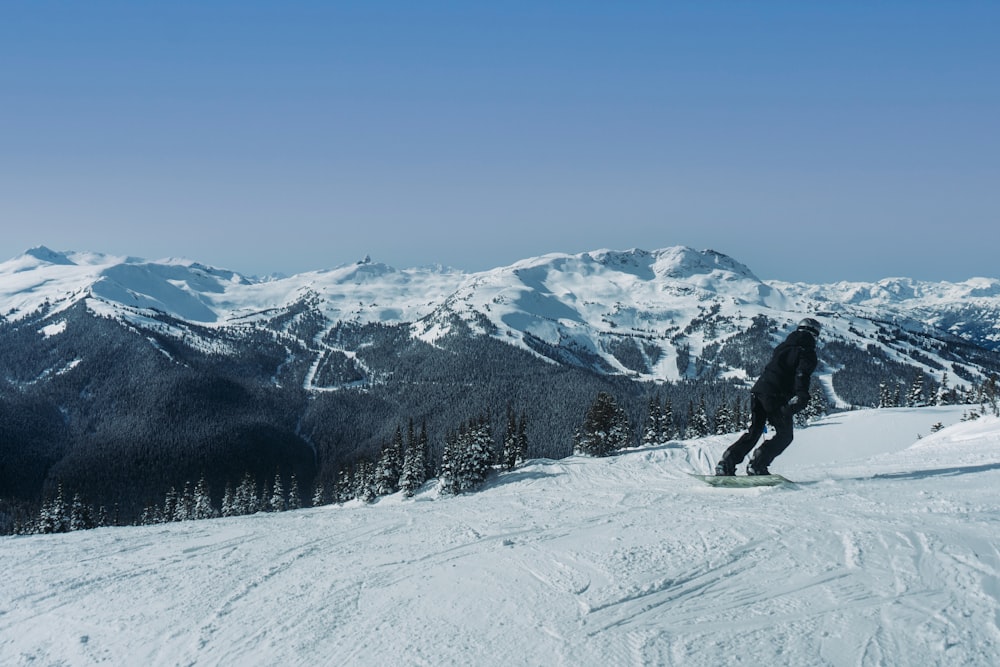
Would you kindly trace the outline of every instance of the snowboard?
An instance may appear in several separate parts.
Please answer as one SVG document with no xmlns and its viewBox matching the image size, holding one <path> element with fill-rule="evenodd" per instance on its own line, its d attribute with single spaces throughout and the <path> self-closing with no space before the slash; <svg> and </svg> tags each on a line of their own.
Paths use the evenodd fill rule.
<svg viewBox="0 0 1000 667">
<path fill-rule="evenodd" d="M 747 488 L 763 486 L 775 486 L 785 484 L 795 484 L 781 475 L 772 474 L 768 475 L 746 476 L 728 476 L 706 475 L 688 473 L 693 477 L 715 487 L 738 488 Z"/>
</svg>

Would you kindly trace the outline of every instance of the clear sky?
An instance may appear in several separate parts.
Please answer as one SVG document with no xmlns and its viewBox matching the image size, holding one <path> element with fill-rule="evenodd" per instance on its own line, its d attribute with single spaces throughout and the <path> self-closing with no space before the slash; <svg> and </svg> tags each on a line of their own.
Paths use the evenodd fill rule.
<svg viewBox="0 0 1000 667">
<path fill-rule="evenodd" d="M 340 265 L 368 255 L 400 268 L 435 263 L 479 271 L 543 253 L 688 245 L 728 253 L 763 278 L 822 282 L 902 276 L 938 280 L 1000 275 L 1000 3 L 983 1 L 691 2 L 528 1 L 312 2 L 279 1 L 58 2 L 10 0 L 0 7 L 0 260 L 36 245 L 158 258 L 179 255 L 246 273 L 297 272 Z"/>
</svg>

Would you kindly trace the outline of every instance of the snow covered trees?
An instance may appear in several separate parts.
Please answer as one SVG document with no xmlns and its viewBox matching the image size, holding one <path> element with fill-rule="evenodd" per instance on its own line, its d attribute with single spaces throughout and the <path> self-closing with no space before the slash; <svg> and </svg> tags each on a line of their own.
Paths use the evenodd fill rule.
<svg viewBox="0 0 1000 667">
<path fill-rule="evenodd" d="M 814 385 L 813 389 L 810 396 L 810 400 L 806 407 L 799 412 L 794 417 L 794 422 L 796 426 L 802 427 L 815 420 L 827 414 L 829 409 L 826 397 L 822 389 Z"/>
<path fill-rule="evenodd" d="M 383 446 L 375 468 L 374 474 L 375 496 L 394 494 L 398 490 L 403 464 L 403 438 L 401 428 L 397 427 L 392 440 Z"/>
<path fill-rule="evenodd" d="M 193 514 L 192 519 L 197 520 L 212 518 L 217 515 L 212 504 L 208 487 L 204 475 L 202 475 L 195 487 L 194 493 Z"/>
<path fill-rule="evenodd" d="M 272 492 L 267 504 L 267 510 L 274 512 L 279 512 L 286 511 L 287 506 L 280 474 L 276 474 L 272 486 Z"/>
<path fill-rule="evenodd" d="M 482 416 L 460 426 L 459 432 L 450 434 L 446 441 L 442 460 L 440 477 L 441 489 L 444 493 L 457 494 L 473 490 L 483 483 L 492 469 L 494 458 L 492 430 L 488 417 Z"/>
<path fill-rule="evenodd" d="M 688 417 L 688 422 L 685 433 L 685 438 L 698 438 L 707 436 L 713 433 L 710 425 L 704 396 L 702 395 L 699 400 L 699 404 L 696 410 L 693 408 L 693 404 L 689 404 Z"/>
<path fill-rule="evenodd" d="M 528 444 L 526 416 L 522 415 L 519 420 L 510 409 L 502 447 L 498 456 L 494 440 L 492 422 L 485 414 L 461 424 L 457 430 L 446 433 L 437 474 L 440 491 L 446 494 L 458 494 L 474 490 L 484 482 L 496 464 L 502 469 L 512 469 L 525 458 Z M 391 441 L 382 447 L 377 462 L 373 463 L 363 459 L 340 470 L 334 495 L 335 502 L 341 503 L 356 499 L 366 502 L 373 502 L 379 497 L 400 491 L 406 497 L 412 497 L 431 476 L 428 472 L 434 468 L 431 462 L 431 452 L 426 423 L 422 425 L 418 436 L 411 419 L 404 438 L 402 428 L 397 428 Z"/>
<path fill-rule="evenodd" d="M 526 417 L 522 414 L 519 421 L 512 407 L 508 404 L 506 426 L 503 438 L 503 443 L 499 461 L 500 468 L 504 470 L 512 470 L 527 457 Z"/>
<path fill-rule="evenodd" d="M 43 503 L 37 523 L 33 532 L 41 533 L 45 534 L 66 532 L 69 528 L 68 512 L 61 483 L 57 488 L 57 493 L 55 497 Z"/>
<path fill-rule="evenodd" d="M 917 373 L 913 382 L 911 385 L 907 395 L 907 405 L 911 407 L 921 407 L 926 405 L 926 399 L 924 395 L 924 378 L 922 373 Z"/>
<path fill-rule="evenodd" d="M 302 505 L 301 491 L 295 473 L 285 475 L 279 469 L 271 476 L 262 478 L 246 471 L 237 484 L 227 483 L 217 510 L 204 475 L 196 483 L 170 486 L 160 501 L 147 503 L 135 522 L 140 525 L 254 514 L 262 511 L 279 512 L 299 509 Z M 406 497 L 412 497 L 428 480 L 428 470 L 434 469 L 426 423 L 422 424 L 418 435 L 411 420 L 404 436 L 402 428 L 396 428 L 390 441 L 383 445 L 376 460 L 360 459 L 341 468 L 329 495 L 321 479 L 314 480 L 312 506 L 319 506 L 331 499 L 338 504 L 356 499 L 371 503 L 381 496 L 401 492 Z M 480 487 L 496 466 L 509 470 L 524 460 L 528 445 L 526 416 L 510 410 L 500 457 L 494 439 L 491 418 L 484 414 L 463 424 L 448 436 L 440 469 L 440 491 L 452 494 L 466 493 Z M 109 515 L 104 508 L 95 509 L 85 504 L 78 493 L 70 504 L 60 485 L 56 494 L 44 502 L 38 516 L 18 523 L 20 532 L 68 532 L 107 524 Z"/>
<path fill-rule="evenodd" d="M 663 443 L 675 438 L 677 434 L 673 416 L 672 405 L 669 398 L 661 404 L 659 393 L 651 398 L 648 405 L 647 416 L 642 435 L 642 444 L 649 445 Z"/>
<path fill-rule="evenodd" d="M 631 444 L 633 437 L 631 426 L 627 415 L 611 395 L 605 392 L 600 392 L 586 414 L 584 422 L 576 434 L 575 453 L 590 456 L 606 456 Z"/>
<path fill-rule="evenodd" d="M 95 509 L 85 501 L 79 492 L 73 493 L 72 500 L 67 503 L 62 484 L 58 484 L 55 496 L 46 500 L 42 504 L 37 517 L 18 527 L 18 532 L 30 534 L 46 534 L 85 530 L 110 525 L 111 520 L 105 507 Z"/>
<path fill-rule="evenodd" d="M 724 404 L 716 411 L 715 420 L 715 426 L 714 433 L 718 435 L 730 434 L 739 430 L 739 427 L 732 412 L 730 411 L 729 407 Z"/>
<path fill-rule="evenodd" d="M 419 437 L 414 435 L 413 423 L 411 419 L 408 428 L 408 439 L 406 449 L 403 458 L 402 471 L 399 481 L 399 487 L 405 497 L 412 497 L 417 490 L 423 485 L 427 478 L 427 471 L 429 454 L 428 447 L 428 438 L 425 424 L 423 424 Z"/>
</svg>

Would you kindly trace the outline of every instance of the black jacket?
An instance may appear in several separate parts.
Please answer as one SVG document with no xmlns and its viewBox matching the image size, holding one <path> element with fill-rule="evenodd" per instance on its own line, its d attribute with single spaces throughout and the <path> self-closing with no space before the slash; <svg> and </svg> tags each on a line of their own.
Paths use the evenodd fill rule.
<svg viewBox="0 0 1000 667">
<path fill-rule="evenodd" d="M 799 411 L 809 401 L 809 388 L 811 375 L 817 366 L 816 341 L 812 334 L 802 330 L 795 330 L 774 351 L 771 359 L 766 366 L 761 376 L 750 390 L 755 394 L 774 397 L 782 404 L 793 396 L 798 396 L 798 401 L 795 407 Z"/>
</svg>

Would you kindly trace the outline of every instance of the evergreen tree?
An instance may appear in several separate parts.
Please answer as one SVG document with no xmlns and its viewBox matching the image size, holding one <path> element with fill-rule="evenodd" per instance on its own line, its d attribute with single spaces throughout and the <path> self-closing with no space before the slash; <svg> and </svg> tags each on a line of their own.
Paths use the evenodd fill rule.
<svg viewBox="0 0 1000 667">
<path fill-rule="evenodd" d="M 177 500 L 177 504 L 173 520 L 178 521 L 186 521 L 191 520 L 194 516 L 194 496 L 189 482 L 185 482 L 183 490 Z"/>
<path fill-rule="evenodd" d="M 654 395 L 649 401 L 647 412 L 647 416 L 642 435 L 642 444 L 647 446 L 659 443 L 663 441 L 662 423 L 663 419 L 661 405 L 659 395 Z"/>
<path fill-rule="evenodd" d="M 151 525 L 160 522 L 158 515 L 159 513 L 157 508 L 147 505 L 146 504 L 140 516 L 138 525 L 144 526 Z"/>
<path fill-rule="evenodd" d="M 317 481 L 315 485 L 312 497 L 312 507 L 319 507 L 326 504 L 325 491 L 325 487 L 321 481 Z"/>
<path fill-rule="evenodd" d="M 420 435 L 417 442 L 421 450 L 425 466 L 424 477 L 425 481 L 435 476 L 435 463 L 433 459 L 429 437 L 427 431 L 427 424 L 425 419 L 422 423 Z"/>
<path fill-rule="evenodd" d="M 204 475 L 202 475 L 195 487 L 194 491 L 193 502 L 192 518 L 196 520 L 201 520 L 215 517 L 215 511 L 212 505 L 210 494 Z"/>
<path fill-rule="evenodd" d="M 827 398 L 822 388 L 817 387 L 811 398 L 810 403 L 811 416 L 815 419 L 820 418 L 829 414 L 830 408 Z"/>
<path fill-rule="evenodd" d="M 686 435 L 687 439 L 705 437 L 711 433 L 711 428 L 709 422 L 704 396 L 700 396 L 698 409 L 692 411 L 688 425 Z"/>
<path fill-rule="evenodd" d="M 247 515 L 257 513 L 262 509 L 260 496 L 258 494 L 256 482 L 254 481 L 249 472 L 246 472 L 240 484 L 235 491 L 233 504 L 236 515 Z"/>
<path fill-rule="evenodd" d="M 745 430 L 748 428 L 749 417 L 743 407 L 743 401 L 736 397 L 733 401 L 732 411 L 733 421 L 737 432 Z"/>
<path fill-rule="evenodd" d="M 674 420 L 671 400 L 667 398 L 660 413 L 660 417 L 661 421 L 659 427 L 660 437 L 664 442 L 672 440 L 677 437 L 677 429 Z"/>
<path fill-rule="evenodd" d="M 407 427 L 407 431 L 405 443 L 401 441 L 399 450 L 400 462 L 400 469 L 402 473 L 403 460 L 405 457 L 406 450 L 412 447 L 416 444 L 416 436 L 414 424 L 412 417 L 408 419 Z"/>
<path fill-rule="evenodd" d="M 421 487 L 426 480 L 426 464 L 424 460 L 425 447 L 418 438 L 409 444 L 404 455 L 402 475 L 398 484 L 405 497 L 412 497 L 417 490 Z"/>
<path fill-rule="evenodd" d="M 459 490 L 457 479 L 458 479 L 458 444 L 459 434 L 450 431 L 445 434 L 445 441 L 440 468 L 439 480 L 442 493 L 458 494 Z"/>
<path fill-rule="evenodd" d="M 280 473 L 276 473 L 272 485 L 272 492 L 268 501 L 266 510 L 274 512 L 282 512 L 287 510 L 287 502 L 284 492 L 283 485 Z"/>
<path fill-rule="evenodd" d="M 345 465 L 338 472 L 334 497 L 335 502 L 342 504 L 356 498 L 356 487 L 353 472 L 351 468 Z"/>
<path fill-rule="evenodd" d="M 302 504 L 299 486 L 295 473 L 293 472 L 290 477 L 290 481 L 287 501 L 286 506 L 287 510 L 292 511 L 300 509 Z"/>
<path fill-rule="evenodd" d="M 989 412 L 996 416 L 1000 417 L 1000 383 L 996 374 L 991 374 L 987 379 L 983 386 L 983 404 L 982 408 L 984 413 Z"/>
<path fill-rule="evenodd" d="M 529 446 L 527 433 L 528 427 L 527 415 L 522 413 L 518 424 L 517 447 L 517 457 L 515 464 L 523 463 L 528 457 Z"/>
<path fill-rule="evenodd" d="M 508 403 L 507 410 L 507 417 L 502 448 L 498 463 L 502 470 L 512 470 L 517 464 L 519 456 L 519 435 L 517 418 L 512 406 Z"/>
<path fill-rule="evenodd" d="M 606 456 L 615 451 L 629 445 L 631 438 L 631 431 L 627 416 L 611 395 L 601 391 L 586 413 L 583 425 L 578 431 L 575 446 L 576 453 L 588 456 Z"/>
<path fill-rule="evenodd" d="M 924 394 L 924 381 L 923 374 L 918 371 L 907 395 L 906 404 L 910 407 L 922 407 L 926 404 Z"/>
<path fill-rule="evenodd" d="M 734 421 L 730 409 L 724 404 L 717 409 L 715 416 L 715 434 L 722 435 L 732 433 L 738 430 Z"/>
<path fill-rule="evenodd" d="M 684 439 L 691 437 L 690 432 L 692 422 L 694 418 L 694 407 L 692 402 L 688 400 L 688 404 L 686 412 L 686 419 L 683 426 L 679 427 L 679 438 Z"/>
<path fill-rule="evenodd" d="M 231 484 L 227 483 L 224 492 L 221 508 L 221 515 L 224 517 L 229 517 L 236 516 L 237 514 L 235 503 L 235 493 Z"/>
<path fill-rule="evenodd" d="M 67 510 L 63 493 L 62 484 L 57 487 L 57 493 L 55 497 L 44 502 L 40 510 L 39 516 L 34 529 L 34 532 L 45 534 L 65 532 L 68 528 L 68 523 Z"/>
<path fill-rule="evenodd" d="M 175 487 L 171 486 L 166 495 L 162 512 L 160 517 L 160 521 L 165 523 L 174 521 L 176 520 L 178 503 L 179 501 L 177 492 Z"/>
<path fill-rule="evenodd" d="M 403 438 L 402 431 L 398 426 L 391 441 L 383 446 L 376 465 L 375 474 L 375 495 L 388 495 L 398 491 L 398 485 L 402 470 L 402 460 Z"/>
<path fill-rule="evenodd" d="M 492 464 L 496 457 L 494 449 L 492 427 L 489 417 L 484 414 L 470 431 L 470 441 L 468 446 L 464 469 L 465 475 L 465 485 L 467 489 L 473 489 L 479 486 L 489 475 L 492 470 Z"/>
<path fill-rule="evenodd" d="M 950 403 L 951 399 L 951 391 L 948 385 L 948 372 L 944 370 L 941 382 L 938 388 L 935 398 L 935 405 L 946 405 Z"/>
<path fill-rule="evenodd" d="M 94 520 L 90 508 L 83 501 L 79 493 L 75 493 L 71 503 L 69 519 L 69 531 L 85 530 L 94 528 Z"/>
<path fill-rule="evenodd" d="M 473 490 L 481 485 L 487 478 L 492 469 L 492 463 L 495 457 L 493 449 L 492 428 L 488 418 L 484 416 L 462 425 L 457 436 L 451 433 L 446 440 L 445 451 L 441 471 L 440 482 L 442 492 L 456 494 Z"/>
<path fill-rule="evenodd" d="M 354 474 L 355 494 L 355 498 L 367 503 L 373 502 L 378 495 L 377 491 L 375 473 L 375 464 L 366 460 L 359 460 L 356 465 Z"/>
</svg>

